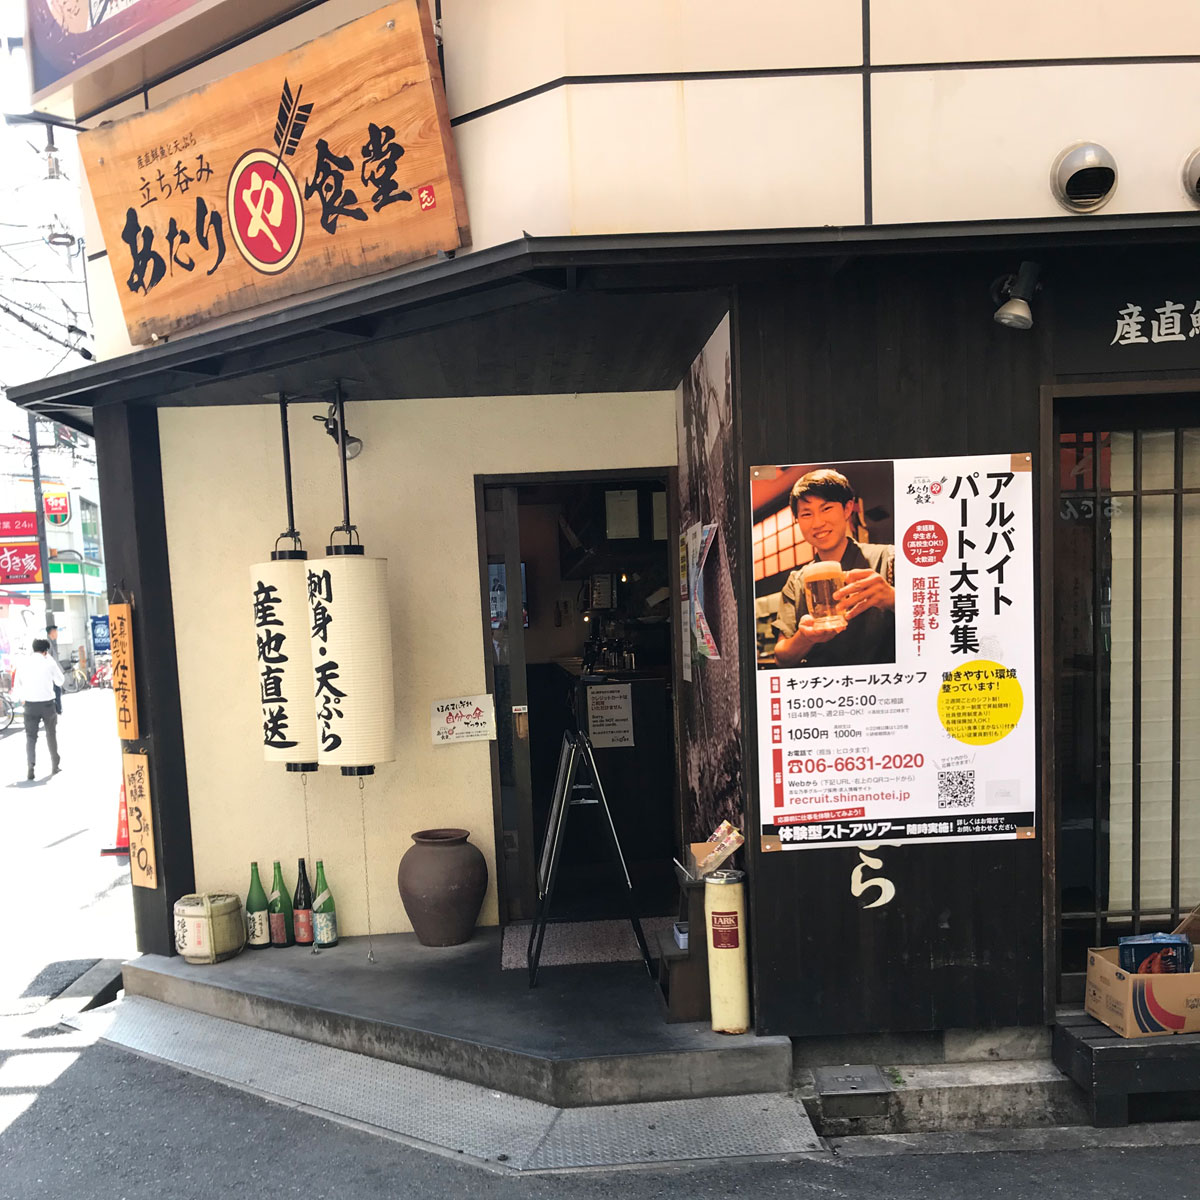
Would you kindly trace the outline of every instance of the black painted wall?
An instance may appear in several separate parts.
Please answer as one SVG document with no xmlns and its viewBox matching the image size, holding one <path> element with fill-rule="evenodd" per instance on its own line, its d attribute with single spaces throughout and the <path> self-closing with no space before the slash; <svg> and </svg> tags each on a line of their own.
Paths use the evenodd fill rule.
<svg viewBox="0 0 1200 1200">
<path fill-rule="evenodd" d="M 94 411 L 106 569 L 110 591 L 118 588 L 133 604 L 133 642 L 140 739 L 122 743 L 123 750 L 148 754 L 158 886 L 132 888 L 138 948 L 142 953 L 175 954 L 173 907 L 178 898 L 195 890 L 189 806 L 179 693 L 171 585 L 167 547 L 157 410 L 114 403 Z"/>
<path fill-rule="evenodd" d="M 757 464 L 1033 450 L 1036 488 L 1040 397 L 1047 329 L 1013 332 L 993 323 L 988 284 L 1014 265 L 1009 259 L 896 259 L 814 266 L 805 279 L 741 286 L 734 302 L 733 349 L 743 503 L 748 504 L 748 467 Z M 896 898 L 886 906 L 864 911 L 848 886 L 859 853 L 850 847 L 763 854 L 750 837 L 752 947 L 757 1030 L 763 1034 L 814 1035 L 1039 1024 L 1043 1021 L 1043 844 L 1038 840 L 879 848 L 886 876 L 896 884 Z M 751 831 L 757 824 L 752 622 L 743 622 L 743 684 Z M 753 586 L 749 552 L 740 555 L 740 594 L 749 612 Z M 744 510 L 740 537 L 749 538 L 749 520 Z"/>
</svg>

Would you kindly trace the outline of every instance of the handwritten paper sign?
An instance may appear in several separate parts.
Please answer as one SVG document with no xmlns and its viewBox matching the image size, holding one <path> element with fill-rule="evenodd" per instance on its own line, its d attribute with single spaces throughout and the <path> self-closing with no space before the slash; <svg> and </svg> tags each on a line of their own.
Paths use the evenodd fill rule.
<svg viewBox="0 0 1200 1200">
<path fill-rule="evenodd" d="M 491 740 L 495 738 L 495 727 L 493 698 L 489 693 L 473 696 L 455 698 L 434 702 L 431 712 L 431 732 L 434 745 L 444 745 L 470 741 Z"/>
<path fill-rule="evenodd" d="M 154 889 L 157 885 L 157 877 L 152 818 L 152 807 L 147 754 L 123 753 L 123 769 L 128 821 L 131 879 L 133 885 Z"/>
<path fill-rule="evenodd" d="M 124 603 L 109 605 L 109 619 L 112 684 L 117 708 L 118 732 L 120 739 L 127 741 L 137 740 L 139 736 L 132 635 L 132 605 Z"/>
<path fill-rule="evenodd" d="M 588 687 L 587 695 L 589 734 L 593 746 L 597 748 L 633 747 L 635 743 L 631 699 L 631 685 L 626 683 Z"/>
</svg>

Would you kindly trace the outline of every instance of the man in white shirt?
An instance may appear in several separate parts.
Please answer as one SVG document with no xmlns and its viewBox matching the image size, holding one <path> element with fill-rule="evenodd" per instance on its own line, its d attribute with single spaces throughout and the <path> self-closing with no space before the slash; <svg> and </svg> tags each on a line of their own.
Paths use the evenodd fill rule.
<svg viewBox="0 0 1200 1200">
<path fill-rule="evenodd" d="M 57 716 L 55 704 L 55 689 L 63 685 L 63 673 L 57 661 L 49 655 L 50 643 L 45 639 L 33 639 L 32 653 L 18 669 L 15 682 L 24 705 L 28 769 L 27 779 L 31 781 L 35 778 L 35 761 L 39 723 L 44 723 L 51 760 L 52 774 L 59 773 L 60 763 L 56 732 Z"/>
</svg>

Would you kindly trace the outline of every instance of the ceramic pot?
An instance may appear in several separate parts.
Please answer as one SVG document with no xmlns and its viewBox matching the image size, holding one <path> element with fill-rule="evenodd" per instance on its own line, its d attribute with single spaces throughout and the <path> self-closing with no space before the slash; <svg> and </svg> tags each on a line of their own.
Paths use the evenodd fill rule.
<svg viewBox="0 0 1200 1200">
<path fill-rule="evenodd" d="M 402 901 L 419 941 L 425 946 L 447 946 L 460 944 L 470 940 L 486 891 L 488 879 L 486 862 L 481 852 L 468 842 L 469 830 L 444 828 L 424 830 L 412 834 L 414 845 L 404 854 L 399 865 L 397 881 Z"/>
</svg>

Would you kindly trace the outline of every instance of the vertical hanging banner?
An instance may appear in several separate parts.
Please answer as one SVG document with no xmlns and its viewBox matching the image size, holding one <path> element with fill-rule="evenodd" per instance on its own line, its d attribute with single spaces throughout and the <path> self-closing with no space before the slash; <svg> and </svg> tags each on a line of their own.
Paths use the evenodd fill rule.
<svg viewBox="0 0 1200 1200">
<path fill-rule="evenodd" d="M 252 591 L 264 755 L 266 760 L 316 768 L 317 760 L 317 725 L 313 702 L 313 684 L 307 585 L 307 564 L 304 551 L 276 551 L 272 561 L 252 565 L 250 574 Z"/>
<path fill-rule="evenodd" d="M 788 530 L 767 540 L 796 546 L 787 559 L 804 565 L 760 574 L 755 586 L 758 605 L 773 609 L 774 652 L 760 658 L 756 677 L 760 824 L 764 852 L 836 845 L 1029 838 L 1036 834 L 1035 683 L 1031 456 L 1015 454 L 752 467 L 751 498 L 756 541 L 762 529 Z"/>
<path fill-rule="evenodd" d="M 127 741 L 138 740 L 139 732 L 132 635 L 132 605 L 127 603 L 109 605 L 109 628 L 112 681 L 117 710 L 118 735 L 121 740 Z"/>
<path fill-rule="evenodd" d="M 156 860 L 153 831 L 152 806 L 148 767 L 148 758 L 145 753 L 126 753 L 122 755 L 127 810 L 131 880 L 135 886 L 153 888 L 157 886 Z"/>
</svg>

